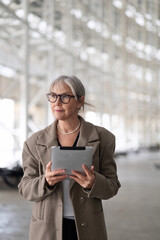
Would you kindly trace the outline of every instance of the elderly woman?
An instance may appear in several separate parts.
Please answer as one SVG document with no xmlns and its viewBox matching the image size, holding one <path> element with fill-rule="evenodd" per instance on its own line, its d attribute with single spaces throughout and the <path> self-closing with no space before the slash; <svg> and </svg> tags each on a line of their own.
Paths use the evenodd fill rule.
<svg viewBox="0 0 160 240">
<path fill-rule="evenodd" d="M 116 166 L 113 156 L 115 145 L 115 139 L 114 135 L 104 128 L 91 124 L 78 115 L 79 110 L 84 107 L 85 101 L 85 90 L 83 85 L 77 77 L 73 76 L 61 76 L 51 83 L 50 90 L 47 96 L 53 115 L 56 120 L 49 126 L 42 130 L 34 134 L 24 143 L 23 156 L 23 163 L 24 175 L 19 185 L 19 190 L 21 194 L 26 199 L 34 202 L 30 227 L 29 239 L 32 240 L 77 240 L 75 239 L 84 240 L 107 240 L 107 235 L 102 204 L 101 200 L 110 198 L 117 194 L 120 184 L 117 177 Z M 91 170 L 84 165 L 82 167 L 85 174 L 72 170 L 72 176 L 65 175 L 65 169 L 55 170 L 51 170 L 51 147 L 58 146 L 92 146 L 94 150 Z"/>
</svg>

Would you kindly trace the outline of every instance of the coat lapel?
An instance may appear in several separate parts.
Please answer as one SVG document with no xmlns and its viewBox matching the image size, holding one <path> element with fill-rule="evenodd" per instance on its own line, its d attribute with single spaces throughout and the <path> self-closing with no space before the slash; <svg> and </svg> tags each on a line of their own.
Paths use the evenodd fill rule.
<svg viewBox="0 0 160 240">
<path fill-rule="evenodd" d="M 56 146 L 58 145 L 57 141 L 56 126 L 56 122 L 55 122 L 51 124 L 51 125 L 44 129 L 37 140 L 36 148 L 40 159 L 43 166 L 45 167 L 47 164 L 51 159 L 51 150 L 52 146 Z"/>
<path fill-rule="evenodd" d="M 43 171 L 45 172 L 46 166 L 51 159 L 51 154 L 52 146 L 58 146 L 57 137 L 56 129 L 57 121 L 56 121 L 42 131 L 42 133 L 37 140 L 36 148 L 41 162 L 43 167 Z M 57 191 L 59 196 L 62 202 L 62 185 L 63 184 L 59 183 L 59 187 L 57 187 Z"/>
</svg>

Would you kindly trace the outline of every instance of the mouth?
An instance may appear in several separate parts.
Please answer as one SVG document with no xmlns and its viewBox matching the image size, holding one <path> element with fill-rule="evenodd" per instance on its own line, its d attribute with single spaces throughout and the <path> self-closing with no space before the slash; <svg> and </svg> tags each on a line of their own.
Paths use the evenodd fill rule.
<svg viewBox="0 0 160 240">
<path fill-rule="evenodd" d="M 55 109 L 57 110 L 53 110 L 56 112 L 63 112 L 65 110 Z"/>
</svg>

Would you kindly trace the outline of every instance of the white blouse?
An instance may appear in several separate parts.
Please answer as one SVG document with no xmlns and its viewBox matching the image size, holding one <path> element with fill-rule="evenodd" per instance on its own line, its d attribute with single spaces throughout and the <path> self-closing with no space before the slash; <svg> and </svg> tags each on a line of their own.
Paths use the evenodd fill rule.
<svg viewBox="0 0 160 240">
<path fill-rule="evenodd" d="M 66 218 L 70 219 L 74 219 L 74 212 L 72 204 L 70 197 L 69 190 L 70 181 L 71 180 L 67 179 L 63 181 L 62 180 L 63 192 L 63 217 Z"/>
</svg>

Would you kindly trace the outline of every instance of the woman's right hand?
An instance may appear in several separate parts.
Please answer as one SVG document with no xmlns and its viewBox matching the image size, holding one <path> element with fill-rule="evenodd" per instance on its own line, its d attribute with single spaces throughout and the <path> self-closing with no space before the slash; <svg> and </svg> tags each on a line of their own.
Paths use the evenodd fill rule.
<svg viewBox="0 0 160 240">
<path fill-rule="evenodd" d="M 51 170 L 51 168 L 52 162 L 50 161 L 46 166 L 45 178 L 47 183 L 48 183 L 49 186 L 53 186 L 57 183 L 64 180 L 64 179 L 68 177 L 68 175 L 66 174 L 63 173 L 65 173 L 65 169 L 53 170 Z M 59 175 L 61 174 L 65 174 L 63 175 Z"/>
</svg>

